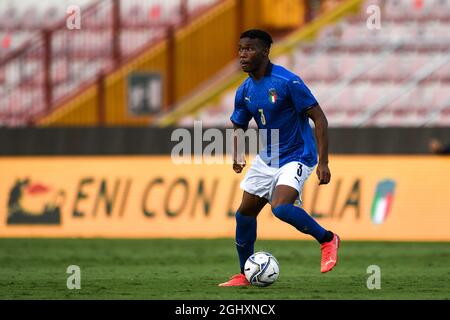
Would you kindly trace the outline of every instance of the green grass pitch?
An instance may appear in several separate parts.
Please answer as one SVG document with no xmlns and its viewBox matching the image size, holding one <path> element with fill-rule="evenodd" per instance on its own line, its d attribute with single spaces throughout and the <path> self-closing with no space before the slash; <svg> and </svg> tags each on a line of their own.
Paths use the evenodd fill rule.
<svg viewBox="0 0 450 320">
<path fill-rule="evenodd" d="M 160 239 L 0 239 L 0 299 L 156 299 L 160 300 L 197 299 L 231 300 L 260 299 L 278 300 L 323 299 L 450 299 L 450 243 L 366 242 L 347 241 L 343 240 L 338 264 L 332 272 L 320 274 L 320 246 L 312 241 L 279 241 L 257 240 L 255 250 L 271 252 L 280 262 L 280 279 L 273 285 L 266 288 L 249 287 L 241 288 L 223 288 L 216 286 L 238 271 L 234 239 L 201 240 L 197 239 L 182 240 Z M 69 276 L 66 272 L 68 265 L 78 265 L 81 270 L 81 290 L 68 290 L 66 283 Z M 366 272 L 369 265 L 378 265 L 381 271 L 381 289 L 368 290 L 367 279 L 372 275 Z"/>
</svg>

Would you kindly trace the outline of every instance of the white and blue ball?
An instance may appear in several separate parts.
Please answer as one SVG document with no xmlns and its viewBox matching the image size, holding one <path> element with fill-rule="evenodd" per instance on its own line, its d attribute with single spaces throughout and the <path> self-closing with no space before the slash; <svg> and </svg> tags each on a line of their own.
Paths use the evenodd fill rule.
<svg viewBox="0 0 450 320">
<path fill-rule="evenodd" d="M 264 287 L 268 286 L 272 284 L 278 279 L 279 275 L 279 264 L 275 257 L 271 254 L 267 252 L 256 252 L 249 257 L 246 262 L 244 266 L 244 272 L 247 279 L 251 284 L 260 287 Z"/>
</svg>

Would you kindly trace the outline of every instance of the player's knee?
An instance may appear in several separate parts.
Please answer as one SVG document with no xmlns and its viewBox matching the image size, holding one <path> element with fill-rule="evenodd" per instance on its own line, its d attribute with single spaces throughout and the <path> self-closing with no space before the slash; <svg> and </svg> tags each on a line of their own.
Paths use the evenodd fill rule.
<svg viewBox="0 0 450 320">
<path fill-rule="evenodd" d="M 288 219 L 289 211 L 289 207 L 292 206 L 288 204 L 284 204 L 282 205 L 275 205 L 277 206 L 272 205 L 272 212 L 275 216 L 281 220 L 285 221 Z"/>
</svg>

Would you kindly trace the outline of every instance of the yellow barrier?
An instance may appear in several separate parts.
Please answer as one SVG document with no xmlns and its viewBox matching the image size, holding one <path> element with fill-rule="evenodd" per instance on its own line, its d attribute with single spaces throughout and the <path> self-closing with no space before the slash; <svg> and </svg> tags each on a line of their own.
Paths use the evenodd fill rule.
<svg viewBox="0 0 450 320">
<path fill-rule="evenodd" d="M 276 1 L 268 0 L 262 0 L 260 5 L 262 10 L 261 15 L 261 24 L 266 28 L 286 29 L 299 27 L 303 24 L 305 12 L 304 7 L 304 2 L 297 0 L 280 0 Z"/>
<path fill-rule="evenodd" d="M 2 181 L 0 188 L 0 237 L 7 237 L 171 237 L 177 238 L 192 237 L 233 237 L 235 231 L 234 212 L 239 204 L 242 192 L 238 187 L 243 175 L 234 174 L 230 165 L 174 165 L 168 156 L 156 157 L 75 157 L 0 158 L 0 170 Z M 323 226 L 339 233 L 344 240 L 401 240 L 450 241 L 450 184 L 450 158 L 394 156 L 332 156 L 331 160 L 332 182 L 328 185 L 319 187 L 314 173 L 306 184 L 303 198 L 305 209 L 316 217 Z M 275 218 L 267 205 L 258 218 L 258 234 L 261 239 L 311 239 Z"/>
<path fill-rule="evenodd" d="M 147 125 L 154 116 L 133 116 L 128 113 L 128 93 L 127 86 L 128 76 L 134 72 L 154 72 L 162 74 L 163 83 L 163 87 L 168 87 L 168 78 L 163 76 L 167 74 L 167 51 L 168 45 L 166 40 L 159 44 L 136 59 L 125 65 L 105 78 L 105 122 L 109 125 Z M 168 94 L 166 90 L 163 90 L 163 105 L 168 99 Z"/>
<path fill-rule="evenodd" d="M 40 126 L 50 126 L 54 125 L 59 126 L 71 126 L 84 125 L 89 126 L 98 124 L 97 99 L 97 87 L 92 86 L 80 95 L 70 100 L 61 107 L 48 115 L 38 120 L 37 125 Z"/>
</svg>

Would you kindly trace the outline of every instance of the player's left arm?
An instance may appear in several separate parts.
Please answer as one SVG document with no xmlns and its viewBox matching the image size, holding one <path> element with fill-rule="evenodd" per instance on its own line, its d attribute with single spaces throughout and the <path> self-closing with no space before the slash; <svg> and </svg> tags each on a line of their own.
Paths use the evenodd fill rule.
<svg viewBox="0 0 450 320">
<path fill-rule="evenodd" d="M 331 176 L 330 170 L 328 164 L 328 122 L 326 117 L 324 113 L 319 104 L 317 104 L 305 111 L 309 118 L 311 118 L 315 125 L 315 133 L 317 144 L 318 149 L 319 159 L 316 172 L 319 180 L 319 184 L 327 184 L 330 182 Z"/>
</svg>

